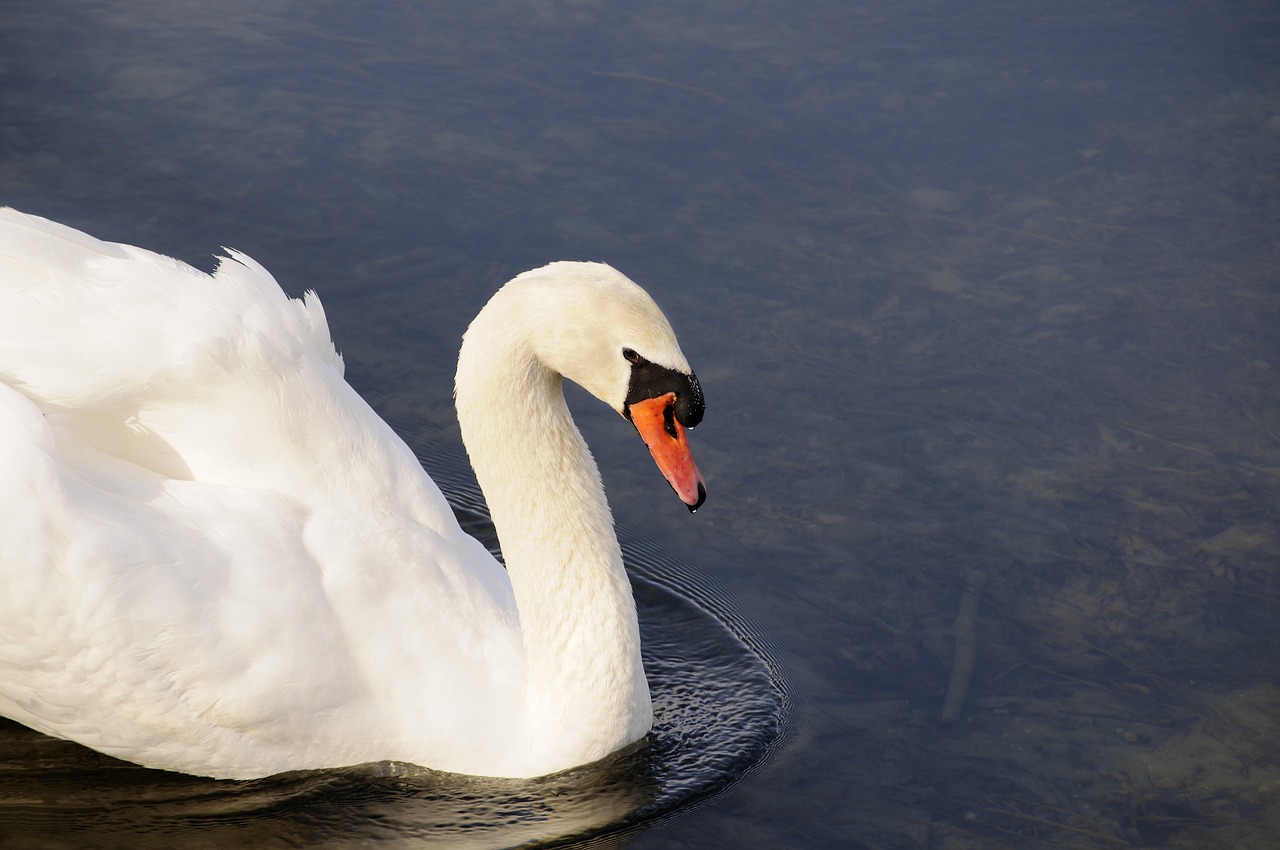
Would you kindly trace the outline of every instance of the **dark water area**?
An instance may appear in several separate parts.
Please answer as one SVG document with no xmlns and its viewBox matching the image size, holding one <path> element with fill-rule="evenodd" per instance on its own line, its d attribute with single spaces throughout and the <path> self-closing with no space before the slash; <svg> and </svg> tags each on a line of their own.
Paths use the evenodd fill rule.
<svg viewBox="0 0 1280 850">
<path fill-rule="evenodd" d="M 570 401 L 598 460 L 641 586 L 646 634 L 716 634 L 721 658 L 742 650 L 752 675 L 719 705 L 765 693 L 761 718 L 743 740 L 743 759 L 710 766 L 718 791 L 686 789 L 661 760 L 588 775 L 571 799 L 622 798 L 565 832 L 517 816 L 510 844 L 591 832 L 592 847 L 1269 848 L 1280 844 L 1280 124 L 1280 7 L 1268 2 L 737 2 L 214 2 L 7 0 L 0 18 L 0 202 L 208 267 L 223 244 L 253 255 L 292 293 L 318 290 L 353 384 L 463 500 L 468 492 L 450 394 L 458 337 L 491 292 L 513 274 L 555 259 L 604 259 L 643 285 L 666 311 L 707 393 L 707 417 L 691 438 L 711 496 L 692 518 L 671 495 L 624 422 L 579 394 Z M 476 831 L 422 816 L 434 794 L 501 811 L 530 790 L 437 784 L 421 776 L 336 773 L 274 780 L 252 792 L 93 762 L 85 752 L 6 727 L 0 752 L 1 809 L 0 833 L 25 846 L 76 846 L 56 787 L 135 801 L 109 830 L 139 846 L 469 846 Z M 202 831 L 170 802 L 183 795 L 234 814 L 237 832 Z M 650 815 L 631 795 L 648 769 L 643 800 L 674 799 Z M 649 661 L 681 655 L 655 636 Z"/>
</svg>

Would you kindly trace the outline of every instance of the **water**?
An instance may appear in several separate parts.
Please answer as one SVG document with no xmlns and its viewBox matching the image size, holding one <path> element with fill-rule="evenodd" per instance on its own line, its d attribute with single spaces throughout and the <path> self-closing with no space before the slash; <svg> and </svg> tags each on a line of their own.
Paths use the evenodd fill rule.
<svg viewBox="0 0 1280 850">
<path fill-rule="evenodd" d="M 574 409 L 600 462 L 626 544 L 658 580 L 646 629 L 705 627 L 776 665 L 793 699 L 780 740 L 757 767 L 714 766 L 727 787 L 635 821 L 609 841 L 632 847 L 1273 847 L 1280 838 L 1280 725 L 1277 508 L 1280 503 L 1280 301 L 1276 278 L 1280 129 L 1280 16 L 1271 2 L 815 2 L 222 3 L 9 1 L 0 28 L 0 188 L 7 203 L 201 264 L 223 243 L 249 252 L 293 291 L 319 289 L 354 383 L 439 472 L 464 482 L 449 399 L 452 356 L 465 323 L 503 279 L 553 258 L 606 259 L 646 286 L 670 316 L 707 392 L 708 416 L 693 438 L 711 499 L 689 518 L 613 414 L 577 396 Z M 339 774 L 266 786 L 264 798 L 217 786 L 180 791 L 120 768 L 106 785 L 137 800 L 111 827 L 139 844 L 417 844 L 435 826 L 422 777 Z M 160 794 L 224 808 L 236 825 L 202 834 Z M 656 781 L 618 807 L 585 805 L 611 823 L 639 800 L 686 794 L 659 765 Z M 958 715 L 944 723 L 945 694 L 957 671 L 969 687 Z M 619 785 L 594 775 L 571 797 L 590 801 Z M 509 811 L 502 788 L 476 791 L 483 812 Z M 51 799 L 18 823 L 64 823 Z M 83 790 L 99 780 L 88 767 L 65 779 Z M 527 818 L 517 839 L 554 837 Z M 956 639 L 974 646 L 973 666 L 957 662 Z M 745 693 L 777 693 L 767 674 Z M 430 836 L 466 840 L 462 825 Z M 623 767 L 622 788 L 645 772 Z"/>
</svg>

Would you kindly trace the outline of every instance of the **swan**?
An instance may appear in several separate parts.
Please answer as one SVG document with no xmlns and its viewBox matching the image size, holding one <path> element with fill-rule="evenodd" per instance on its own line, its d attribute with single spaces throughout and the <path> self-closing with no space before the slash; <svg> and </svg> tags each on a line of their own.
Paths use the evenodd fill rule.
<svg viewBox="0 0 1280 850">
<path fill-rule="evenodd" d="M 686 437 L 703 416 L 703 394 L 666 318 L 643 289 L 605 264 L 560 261 L 519 275 L 501 287 L 466 330 L 457 362 L 455 400 L 463 440 L 498 533 L 506 568 L 464 531 L 412 452 L 348 385 L 317 295 L 291 300 L 262 265 L 230 249 L 211 275 L 145 249 L 104 241 L 45 219 L 3 208 L 0 221 L 0 713 L 32 728 L 144 766 L 235 780 L 389 760 L 460 774 L 530 778 L 589 763 L 640 740 L 652 726 L 652 707 L 642 664 L 635 606 L 597 468 L 564 402 L 562 380 L 573 380 L 633 423 L 672 488 L 692 511 L 707 494 Z"/>
</svg>

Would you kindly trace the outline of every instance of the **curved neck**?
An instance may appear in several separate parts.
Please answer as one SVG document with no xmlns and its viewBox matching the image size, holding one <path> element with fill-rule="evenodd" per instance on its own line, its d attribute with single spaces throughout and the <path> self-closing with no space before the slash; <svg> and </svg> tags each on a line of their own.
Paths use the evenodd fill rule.
<svg viewBox="0 0 1280 850">
<path fill-rule="evenodd" d="M 555 734 L 534 736 L 551 747 L 577 751 L 576 762 L 602 756 L 643 735 L 651 723 L 651 704 L 643 671 L 634 602 L 597 468 L 565 404 L 560 375 L 537 362 L 522 324 L 506 301 L 496 297 L 469 328 L 459 357 L 456 398 L 462 436 L 496 528 L 517 605 L 526 660 L 526 722 L 539 730 L 556 730 Z"/>
</svg>

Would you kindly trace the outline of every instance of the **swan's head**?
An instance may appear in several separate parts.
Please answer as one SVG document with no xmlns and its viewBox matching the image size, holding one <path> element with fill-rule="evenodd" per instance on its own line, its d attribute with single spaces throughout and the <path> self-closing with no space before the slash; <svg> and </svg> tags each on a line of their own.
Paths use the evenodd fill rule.
<svg viewBox="0 0 1280 850">
<path fill-rule="evenodd" d="M 646 292 L 612 267 L 601 263 L 559 262 L 522 274 L 507 284 L 495 299 L 509 297 L 518 305 L 519 324 L 538 361 L 610 405 L 636 427 L 666 479 L 692 512 L 705 501 L 706 487 L 692 458 L 685 430 L 700 423 L 704 410 L 703 396 L 697 379 L 684 356 L 668 320 Z"/>
</svg>

